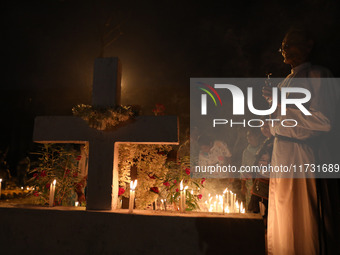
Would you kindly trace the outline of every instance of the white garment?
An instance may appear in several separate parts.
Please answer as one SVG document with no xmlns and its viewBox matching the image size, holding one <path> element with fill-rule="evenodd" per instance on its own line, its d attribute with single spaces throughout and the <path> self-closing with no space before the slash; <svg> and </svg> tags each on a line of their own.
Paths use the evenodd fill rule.
<svg viewBox="0 0 340 255">
<path fill-rule="evenodd" d="M 223 166 L 225 165 L 226 158 L 230 158 L 232 155 L 230 152 L 226 143 L 218 140 L 214 142 L 213 146 L 207 154 L 200 152 L 198 162 L 200 167 L 201 166 L 214 166 L 218 165 L 222 167 Z M 207 177 L 207 175 L 205 172 L 203 178 L 204 177 L 209 178 L 226 178 L 228 177 L 226 173 L 222 172 L 215 172 Z M 195 178 L 200 178 L 202 177 L 200 173 L 196 173 L 192 176 Z"/>
<path fill-rule="evenodd" d="M 318 223 L 316 183 L 315 179 L 293 179 L 286 176 L 284 176 L 289 178 L 271 178 L 269 192 L 268 237 L 268 254 L 281 255 L 287 255 L 302 254 L 315 255 L 319 253 L 318 230 Z M 306 116 L 298 109 L 288 107 L 286 116 L 277 116 L 277 119 L 294 119 L 298 121 L 298 126 L 293 128 L 282 127 L 279 122 L 275 122 L 275 126 L 271 129 L 271 133 L 301 140 L 317 136 L 318 134 L 330 131 L 335 110 L 336 101 L 339 97 L 339 88 L 334 84 L 324 84 L 329 82 L 325 79 L 318 79 L 308 80 L 305 78 L 312 78 L 331 77 L 331 73 L 326 69 L 321 67 L 313 66 L 309 63 L 305 63 L 297 67 L 293 68 L 291 74 L 281 83 L 279 87 L 302 87 L 308 89 L 311 93 L 311 98 L 308 110 L 313 114 L 310 116 Z M 272 166 L 285 166 L 307 164 L 315 163 L 313 150 L 306 144 L 296 143 L 275 138 L 273 147 Z M 292 93 L 291 98 L 295 96 Z"/>
</svg>

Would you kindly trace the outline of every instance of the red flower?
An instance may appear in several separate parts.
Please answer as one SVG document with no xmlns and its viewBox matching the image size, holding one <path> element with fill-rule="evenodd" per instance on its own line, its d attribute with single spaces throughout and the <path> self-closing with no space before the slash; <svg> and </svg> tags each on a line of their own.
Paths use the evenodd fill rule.
<svg viewBox="0 0 340 255">
<path fill-rule="evenodd" d="M 34 191 L 33 194 L 35 196 L 39 196 L 39 193 L 36 191 Z"/>
<path fill-rule="evenodd" d="M 177 187 L 176 192 L 179 192 L 179 189 Z"/>
<path fill-rule="evenodd" d="M 44 169 L 40 174 L 41 177 L 45 177 L 46 175 L 46 171 Z"/>
<path fill-rule="evenodd" d="M 119 187 L 119 190 L 118 195 L 120 196 L 125 193 L 125 189 L 123 187 Z"/>
<path fill-rule="evenodd" d="M 164 186 L 169 187 L 170 185 L 170 183 L 168 182 L 164 182 L 163 185 L 166 185 Z"/>
<path fill-rule="evenodd" d="M 204 178 L 202 178 L 201 183 L 203 185 L 206 179 Z"/>
<path fill-rule="evenodd" d="M 198 199 L 202 199 L 202 194 L 200 194 L 196 197 L 198 197 Z"/>
<path fill-rule="evenodd" d="M 177 182 L 176 178 L 173 182 L 175 185 Z"/>
<path fill-rule="evenodd" d="M 163 104 L 156 104 L 156 108 L 152 110 L 153 112 L 156 116 L 159 115 L 164 115 L 165 107 Z"/>
<path fill-rule="evenodd" d="M 77 162 L 78 161 L 81 160 L 81 155 L 80 155 L 76 157 Z"/>
<path fill-rule="evenodd" d="M 157 194 L 159 193 L 159 191 L 158 187 L 154 187 L 150 188 L 150 190 L 151 191 Z"/>
<path fill-rule="evenodd" d="M 190 168 L 186 168 L 185 171 L 187 175 L 190 175 Z"/>
<path fill-rule="evenodd" d="M 155 175 L 149 176 L 151 175 L 148 175 L 150 179 L 156 179 Z"/>
<path fill-rule="evenodd" d="M 77 183 L 76 186 L 77 191 L 78 190 L 83 188 L 83 184 L 81 183 Z"/>
<path fill-rule="evenodd" d="M 37 179 L 39 179 L 39 177 L 38 173 L 34 173 L 33 176 L 34 177 Z"/>
</svg>

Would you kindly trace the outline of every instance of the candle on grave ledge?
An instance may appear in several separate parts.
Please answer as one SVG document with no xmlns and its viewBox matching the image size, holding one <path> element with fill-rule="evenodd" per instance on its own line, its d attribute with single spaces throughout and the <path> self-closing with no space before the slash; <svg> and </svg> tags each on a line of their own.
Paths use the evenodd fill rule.
<svg viewBox="0 0 340 255">
<path fill-rule="evenodd" d="M 132 213 L 134 208 L 135 191 L 135 189 L 137 185 L 137 178 L 135 181 L 131 181 L 130 184 L 130 190 L 129 205 L 129 213 Z"/>
<path fill-rule="evenodd" d="M 180 204 L 179 202 L 180 208 L 180 212 L 183 213 L 185 209 L 185 190 L 183 186 L 183 179 L 180 183 Z"/>
<path fill-rule="evenodd" d="M 230 213 L 229 206 L 227 205 L 225 209 L 226 213 Z"/>
<path fill-rule="evenodd" d="M 167 206 L 166 199 L 164 199 L 164 208 L 166 212 L 167 210 Z"/>
<path fill-rule="evenodd" d="M 56 178 L 50 185 L 50 191 L 49 202 L 49 206 L 52 207 L 54 203 L 55 190 L 56 184 Z"/>
<path fill-rule="evenodd" d="M 215 212 L 218 212 L 218 205 L 217 207 L 218 201 L 218 195 L 215 196 L 214 208 Z"/>
<path fill-rule="evenodd" d="M 224 200 L 223 195 L 219 195 L 219 200 L 218 205 L 219 203 L 218 207 L 218 211 L 222 212 L 223 215 L 224 209 Z"/>
<path fill-rule="evenodd" d="M 234 196 L 232 191 L 230 191 L 230 208 L 229 209 L 232 214 L 234 210 Z"/>
<path fill-rule="evenodd" d="M 210 213 L 212 210 L 212 206 L 211 202 L 213 198 L 214 197 L 209 197 L 209 204 L 208 202 L 209 208 Z M 209 195 L 210 195 L 210 194 L 209 193 Z"/>
<path fill-rule="evenodd" d="M 186 207 L 186 192 L 188 188 L 188 186 L 186 186 L 184 187 L 183 198 L 183 210 L 185 213 Z"/>
<path fill-rule="evenodd" d="M 234 193 L 234 212 L 237 212 L 238 209 L 236 207 L 236 193 Z"/>
<path fill-rule="evenodd" d="M 0 179 L 0 200 L 1 198 L 1 191 L 2 179 Z"/>
<path fill-rule="evenodd" d="M 240 213 L 240 209 L 238 201 L 237 200 L 235 204 L 236 206 L 236 213 Z"/>
<path fill-rule="evenodd" d="M 223 200 L 222 212 L 224 215 L 225 211 L 225 206 L 226 208 L 225 203 L 226 205 L 225 200 L 225 194 L 227 193 L 228 194 L 228 188 L 226 188 L 223 192 L 223 198 L 222 196 Z M 228 202 L 228 195 L 227 196 L 227 204 Z"/>
<path fill-rule="evenodd" d="M 183 189 L 183 179 L 180 183 L 180 194 L 179 207 L 179 211 L 182 212 L 183 212 L 182 204 L 183 196 L 182 197 Z"/>
<path fill-rule="evenodd" d="M 79 206 L 79 202 L 77 200 L 75 203 L 75 207 L 78 207 Z"/>
<path fill-rule="evenodd" d="M 243 206 L 243 202 L 241 200 L 240 207 L 240 213 L 243 213 L 243 208 L 244 210 Z"/>
</svg>

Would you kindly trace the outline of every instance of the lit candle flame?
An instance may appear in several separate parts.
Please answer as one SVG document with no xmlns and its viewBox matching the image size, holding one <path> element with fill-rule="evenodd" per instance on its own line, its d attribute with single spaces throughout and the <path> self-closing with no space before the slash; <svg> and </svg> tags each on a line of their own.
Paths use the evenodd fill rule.
<svg viewBox="0 0 340 255">
<path fill-rule="evenodd" d="M 56 178 L 53 182 L 53 185 L 56 185 Z"/>
<path fill-rule="evenodd" d="M 228 192 L 228 188 L 226 188 L 223 192 L 223 194 L 227 193 Z"/>
<path fill-rule="evenodd" d="M 180 183 L 180 189 L 182 192 L 183 188 L 183 179 Z"/>
<path fill-rule="evenodd" d="M 135 181 L 131 181 L 130 184 L 130 188 L 131 190 L 135 190 L 135 189 L 137 185 L 137 178 Z"/>
<path fill-rule="evenodd" d="M 231 212 L 229 210 L 229 206 L 227 205 L 225 209 L 225 212 L 227 213 Z"/>
</svg>

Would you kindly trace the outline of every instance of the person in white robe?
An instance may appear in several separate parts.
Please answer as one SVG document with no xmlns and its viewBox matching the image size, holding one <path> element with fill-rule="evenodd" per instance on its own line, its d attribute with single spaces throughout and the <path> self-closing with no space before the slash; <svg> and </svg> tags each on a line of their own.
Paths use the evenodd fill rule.
<svg viewBox="0 0 340 255">
<path fill-rule="evenodd" d="M 299 123 L 295 128 L 284 127 L 276 120 L 270 132 L 275 136 L 271 166 L 284 166 L 310 164 L 321 162 L 329 162 L 329 159 L 321 158 L 330 155 L 327 151 L 327 145 L 322 142 L 326 139 L 319 139 L 317 149 L 325 153 L 317 156 L 316 150 L 306 141 L 318 137 L 322 137 L 330 131 L 334 122 L 336 105 L 339 95 L 339 86 L 331 80 L 319 79 L 323 77 L 332 77 L 330 71 L 323 67 L 311 65 L 307 60 L 313 43 L 303 31 L 291 30 L 286 35 L 282 43 L 281 51 L 285 63 L 291 65 L 291 72 L 278 87 L 300 87 L 308 89 L 311 93 L 311 99 L 305 106 L 312 115 L 310 116 L 304 115 L 298 108 L 287 107 L 286 115 L 282 116 L 279 110 L 271 117 L 275 119 L 294 119 Z M 316 178 L 303 178 L 285 174 L 281 176 L 276 176 L 270 179 L 269 196 L 268 229 L 267 236 L 268 254 L 279 255 L 314 255 L 322 253 L 320 238 L 317 186 Z M 271 96 L 271 88 L 264 87 L 263 96 L 269 100 Z M 296 96 L 292 94 L 287 98 Z"/>
</svg>

